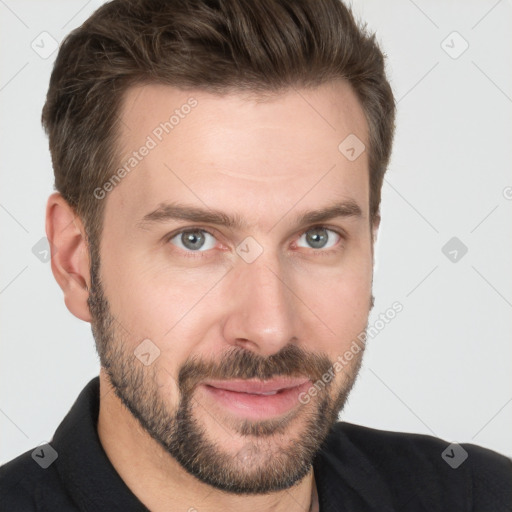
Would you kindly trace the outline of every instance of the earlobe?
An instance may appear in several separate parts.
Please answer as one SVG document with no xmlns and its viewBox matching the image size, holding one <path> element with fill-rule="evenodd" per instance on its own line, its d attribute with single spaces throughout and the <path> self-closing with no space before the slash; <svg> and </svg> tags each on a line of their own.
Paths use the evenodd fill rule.
<svg viewBox="0 0 512 512">
<path fill-rule="evenodd" d="M 48 199 L 46 211 L 46 232 L 51 250 L 51 266 L 54 277 L 63 291 L 66 306 L 73 315 L 85 321 L 90 322 L 91 318 L 87 301 L 89 295 L 90 281 L 90 265 L 88 248 L 83 224 L 72 208 L 65 200 L 60 193 L 54 193 Z"/>
<path fill-rule="evenodd" d="M 381 218 L 379 212 L 374 217 L 371 224 L 371 243 L 372 261 L 372 265 L 374 272 L 376 269 L 375 253 L 375 249 Z M 373 302 L 371 306 L 373 308 Z"/>
<path fill-rule="evenodd" d="M 372 240 L 373 244 L 375 244 L 377 240 L 378 232 L 381 220 L 380 214 L 378 213 L 377 213 L 374 218 L 372 222 Z"/>
</svg>

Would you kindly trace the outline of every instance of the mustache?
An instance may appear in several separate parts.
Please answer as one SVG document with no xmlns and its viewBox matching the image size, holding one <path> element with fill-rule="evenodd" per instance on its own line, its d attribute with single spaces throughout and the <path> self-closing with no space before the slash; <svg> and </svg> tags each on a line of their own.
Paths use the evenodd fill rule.
<svg viewBox="0 0 512 512">
<path fill-rule="evenodd" d="M 179 372 L 178 385 L 184 395 L 191 393 L 200 382 L 206 379 L 224 380 L 235 379 L 254 379 L 267 380 L 273 377 L 307 377 L 314 382 L 320 379 L 334 364 L 326 354 L 309 352 L 295 345 L 287 345 L 277 353 L 267 357 L 255 353 L 239 347 L 234 347 L 226 352 L 221 358 L 219 362 L 213 361 L 206 361 L 199 357 L 195 356 L 186 361 Z"/>
</svg>

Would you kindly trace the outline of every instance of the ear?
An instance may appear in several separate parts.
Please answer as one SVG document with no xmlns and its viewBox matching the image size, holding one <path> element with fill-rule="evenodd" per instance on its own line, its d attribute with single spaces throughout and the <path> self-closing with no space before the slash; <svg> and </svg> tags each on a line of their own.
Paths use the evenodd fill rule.
<svg viewBox="0 0 512 512">
<path fill-rule="evenodd" d="M 378 211 L 371 222 L 371 246 L 373 266 L 373 267 L 375 271 L 375 246 L 377 239 L 380 223 L 381 219 L 380 214 Z"/>
<path fill-rule="evenodd" d="M 379 211 L 375 216 L 372 222 L 372 228 L 371 226 L 372 232 L 372 239 L 373 245 L 374 245 L 377 239 L 378 232 L 381 220 L 381 217 Z"/>
<path fill-rule="evenodd" d="M 92 321 L 87 301 L 89 295 L 90 277 L 89 253 L 83 224 L 72 208 L 65 200 L 60 193 L 54 193 L 48 198 L 46 213 L 46 232 L 51 250 L 51 266 L 54 277 L 64 293 L 65 304 L 70 312 L 78 318 L 87 322 Z"/>
</svg>

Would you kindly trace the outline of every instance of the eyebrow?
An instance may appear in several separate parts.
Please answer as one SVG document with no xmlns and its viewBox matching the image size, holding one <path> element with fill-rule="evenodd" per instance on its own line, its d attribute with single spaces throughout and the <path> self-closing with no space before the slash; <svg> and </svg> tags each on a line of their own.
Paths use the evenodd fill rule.
<svg viewBox="0 0 512 512">
<path fill-rule="evenodd" d="M 248 225 L 239 214 L 230 215 L 222 211 L 213 209 L 205 208 L 205 209 L 178 203 L 161 203 L 156 209 L 146 214 L 137 224 L 140 229 L 147 229 L 150 225 L 162 223 L 174 220 L 185 220 L 197 223 L 211 224 L 224 226 L 231 229 L 238 230 L 246 229 Z M 329 205 L 320 209 L 301 212 L 295 217 L 295 225 L 301 225 L 312 224 L 322 222 L 340 217 L 342 218 L 351 217 L 363 218 L 362 210 L 358 204 L 350 199 Z"/>
</svg>

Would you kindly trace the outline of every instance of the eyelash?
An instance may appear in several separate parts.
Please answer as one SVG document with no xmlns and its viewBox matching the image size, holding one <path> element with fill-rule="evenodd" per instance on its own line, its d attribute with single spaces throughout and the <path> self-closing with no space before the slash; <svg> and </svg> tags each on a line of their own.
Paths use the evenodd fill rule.
<svg viewBox="0 0 512 512">
<path fill-rule="evenodd" d="M 313 225 L 301 232 L 298 237 L 299 239 L 304 234 L 311 230 L 318 229 L 324 229 L 333 232 L 338 235 L 340 239 L 334 248 L 326 250 L 318 250 L 312 249 L 315 257 L 324 256 L 330 256 L 335 253 L 340 251 L 340 244 L 341 240 L 346 240 L 347 236 L 345 232 L 339 228 L 334 229 L 333 227 L 322 225 Z M 215 235 L 207 229 L 200 227 L 186 227 L 170 234 L 165 237 L 165 242 L 168 243 L 174 238 L 179 235 L 186 232 L 201 231 L 205 232 L 215 238 Z M 181 251 L 186 258 L 200 258 L 209 257 L 210 250 L 204 251 L 187 251 L 176 248 Z"/>
</svg>

